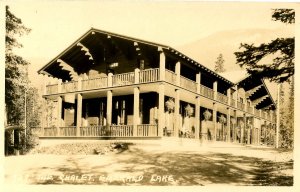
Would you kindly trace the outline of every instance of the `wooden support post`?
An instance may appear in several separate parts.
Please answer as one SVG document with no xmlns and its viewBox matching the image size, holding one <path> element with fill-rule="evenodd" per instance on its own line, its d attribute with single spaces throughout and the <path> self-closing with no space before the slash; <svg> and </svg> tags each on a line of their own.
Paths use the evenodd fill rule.
<svg viewBox="0 0 300 192">
<path fill-rule="evenodd" d="M 158 90 L 159 94 L 158 112 L 159 110 L 158 115 L 158 136 L 162 137 L 163 135 L 163 130 L 165 127 L 165 120 L 164 107 L 165 105 L 164 100 L 165 94 L 164 90 L 165 92 L 164 84 L 160 84 L 159 87 L 159 92 Z"/>
<path fill-rule="evenodd" d="M 214 81 L 213 86 L 214 96 L 214 100 L 217 100 L 217 96 L 218 90 L 217 92 L 218 88 L 218 81 Z"/>
<path fill-rule="evenodd" d="M 61 121 L 62 111 L 62 97 L 60 96 L 58 96 L 57 101 L 57 120 L 56 124 L 57 130 L 57 134 L 59 137 L 60 133 L 60 129 L 61 123 L 62 119 Z"/>
<path fill-rule="evenodd" d="M 177 137 L 179 136 L 179 129 L 181 125 L 180 124 L 180 115 L 179 111 L 180 105 L 180 91 L 181 90 L 177 89 L 175 91 L 175 104 L 174 102 L 175 106 L 174 112 L 175 120 L 175 125 L 174 136 Z"/>
<path fill-rule="evenodd" d="M 228 106 L 227 111 L 227 122 L 226 120 L 227 126 L 227 132 L 226 141 L 229 142 L 230 142 L 230 114 L 231 110 Z"/>
<path fill-rule="evenodd" d="M 200 125 L 200 96 L 198 96 L 196 97 L 195 106 L 195 122 L 196 120 L 195 127 L 195 139 L 199 139 Z"/>
<path fill-rule="evenodd" d="M 165 54 L 162 49 L 161 47 L 158 48 L 159 54 L 159 64 L 160 76 L 160 80 L 163 81 L 165 80 L 165 63 L 166 57 L 165 59 Z"/>
<path fill-rule="evenodd" d="M 80 128 L 82 124 L 81 119 L 82 121 L 82 96 L 81 94 L 77 94 L 77 111 L 76 115 L 77 113 L 76 118 L 76 136 L 80 136 Z"/>
<path fill-rule="evenodd" d="M 133 116 L 133 136 L 137 136 L 137 130 L 138 124 L 140 124 L 139 118 L 140 118 L 139 114 L 140 108 L 139 110 L 140 98 L 140 91 L 138 87 L 134 87 L 134 103 L 133 110 L 134 108 L 133 113 L 134 113 Z"/>
<path fill-rule="evenodd" d="M 217 131 L 217 103 L 214 103 L 213 106 L 213 118 L 214 130 L 213 141 L 216 141 Z"/>
<path fill-rule="evenodd" d="M 196 80 L 197 90 L 197 94 L 200 94 L 201 88 L 201 72 L 200 72 L 196 74 Z"/>
<path fill-rule="evenodd" d="M 112 118 L 112 92 L 113 91 L 109 90 L 107 92 L 107 107 L 106 116 L 107 120 L 106 123 L 107 127 L 111 126 Z"/>
<path fill-rule="evenodd" d="M 176 85 L 179 86 L 180 86 L 180 82 L 181 70 L 181 64 L 178 60 L 178 62 L 176 62 L 175 67 L 176 81 Z"/>
</svg>

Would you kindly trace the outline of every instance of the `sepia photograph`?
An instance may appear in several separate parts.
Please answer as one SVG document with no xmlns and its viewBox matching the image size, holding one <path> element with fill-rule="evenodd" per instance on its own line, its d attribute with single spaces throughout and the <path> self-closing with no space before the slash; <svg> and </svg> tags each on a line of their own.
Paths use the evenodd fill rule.
<svg viewBox="0 0 300 192">
<path fill-rule="evenodd" d="M 8 189 L 26 189 L 21 187 L 79 186 L 120 187 L 125 190 L 129 190 L 128 186 L 158 186 L 162 188 L 192 186 L 199 190 L 203 187 L 223 186 L 228 187 L 264 187 L 268 190 L 277 191 L 279 185 L 293 191 L 295 186 L 294 145 L 295 40 L 297 22 L 295 18 L 299 3 L 294 2 L 156 1 L 3 1 L 1 8 L 3 13 L 5 43 L 3 55 L 4 70 L 3 115 L 4 124 L 3 143 L 3 182 Z"/>
</svg>

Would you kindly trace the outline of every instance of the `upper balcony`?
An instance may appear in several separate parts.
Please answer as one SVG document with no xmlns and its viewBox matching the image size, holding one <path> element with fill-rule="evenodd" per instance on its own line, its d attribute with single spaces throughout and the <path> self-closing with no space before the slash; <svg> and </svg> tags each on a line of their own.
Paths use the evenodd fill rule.
<svg viewBox="0 0 300 192">
<path fill-rule="evenodd" d="M 77 81 L 72 81 L 47 85 L 45 95 L 49 95 L 65 93 L 70 93 L 78 91 L 86 91 L 106 88 L 139 84 L 148 83 L 152 83 L 162 81 L 160 77 L 160 68 L 150 68 L 152 69 L 140 70 L 132 72 L 112 75 L 111 73 L 106 77 L 87 79 L 80 79 Z M 221 93 L 217 92 L 216 95 L 213 89 L 208 87 L 201 84 L 199 85 L 194 81 L 187 78 L 183 76 L 180 76 L 179 83 L 177 81 L 177 75 L 172 71 L 165 69 L 165 81 L 175 86 L 178 86 L 182 88 L 200 95 L 207 98 L 211 100 L 215 100 L 226 105 L 230 105 L 232 107 L 236 107 L 240 110 L 254 115 L 260 117 L 260 111 L 251 107 L 240 102 L 232 98 L 229 101 L 229 97 Z M 271 120 L 270 115 L 262 113 L 261 117 L 267 120 Z"/>
</svg>

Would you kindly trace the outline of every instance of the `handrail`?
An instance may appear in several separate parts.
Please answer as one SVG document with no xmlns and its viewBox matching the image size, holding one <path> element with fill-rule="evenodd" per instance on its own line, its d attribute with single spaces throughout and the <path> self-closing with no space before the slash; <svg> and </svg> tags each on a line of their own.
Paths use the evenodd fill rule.
<svg viewBox="0 0 300 192">
<path fill-rule="evenodd" d="M 115 86 L 127 85 L 134 84 L 134 72 L 128 72 L 130 73 L 125 73 L 113 75 L 112 78 L 112 85 Z"/>
<path fill-rule="evenodd" d="M 158 136 L 158 126 L 155 124 L 141 124 L 137 125 L 137 136 L 145 137 L 150 136 Z"/>
<path fill-rule="evenodd" d="M 174 72 L 167 69 L 165 71 L 165 77 L 166 81 L 172 84 L 176 84 L 177 80 L 177 74 L 174 73 Z"/>
<path fill-rule="evenodd" d="M 223 103 L 226 103 L 227 105 L 228 101 L 228 97 L 225 95 L 221 93 L 217 93 L 217 100 Z"/>
<path fill-rule="evenodd" d="M 214 93 L 213 89 L 207 87 L 203 85 L 200 85 L 200 94 L 211 99 L 215 98 L 214 97 Z"/>
<path fill-rule="evenodd" d="M 72 81 L 68 82 L 62 83 L 62 91 L 63 93 L 76 91 L 77 89 L 77 85 L 78 85 L 77 81 Z"/>
<path fill-rule="evenodd" d="M 49 94 L 54 94 L 58 93 L 58 84 L 52 84 L 50 85 L 46 85 L 46 93 Z"/>
<path fill-rule="evenodd" d="M 99 77 L 101 78 L 88 79 L 82 80 L 82 90 L 87 90 L 92 89 L 103 88 L 107 87 L 107 77 Z"/>
<path fill-rule="evenodd" d="M 192 91 L 196 92 L 197 88 L 197 85 L 195 81 L 189 79 L 183 76 L 180 76 L 180 86 Z"/>
<path fill-rule="evenodd" d="M 150 69 L 147 69 L 139 71 L 139 83 L 141 83 L 154 82 L 159 80 L 159 68 L 154 68 Z"/>
</svg>

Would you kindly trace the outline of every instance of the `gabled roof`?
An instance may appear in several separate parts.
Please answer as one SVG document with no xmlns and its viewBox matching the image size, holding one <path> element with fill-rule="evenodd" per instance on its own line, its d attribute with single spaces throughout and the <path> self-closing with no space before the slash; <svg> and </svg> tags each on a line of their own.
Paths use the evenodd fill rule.
<svg viewBox="0 0 300 192">
<path fill-rule="evenodd" d="M 183 59 L 184 59 L 207 72 L 212 74 L 218 78 L 232 85 L 234 84 L 234 83 L 223 77 L 201 64 L 189 57 L 175 49 L 171 47 L 166 45 L 148 41 L 140 39 L 114 33 L 106 31 L 93 28 L 89 30 L 68 47 L 61 53 L 49 62 L 39 70 L 38 71 L 39 74 L 46 73 L 45 69 L 51 65 L 67 52 L 73 47 L 77 45 L 80 41 L 86 37 L 91 34 L 98 33 L 105 34 L 111 36 L 117 37 L 131 41 L 139 43 L 147 44 L 147 45 L 160 47 L 163 49 L 168 50 L 172 53 L 177 55 Z"/>
</svg>

